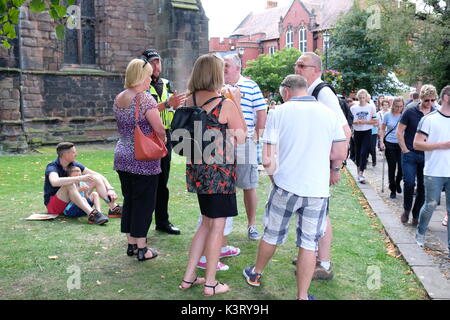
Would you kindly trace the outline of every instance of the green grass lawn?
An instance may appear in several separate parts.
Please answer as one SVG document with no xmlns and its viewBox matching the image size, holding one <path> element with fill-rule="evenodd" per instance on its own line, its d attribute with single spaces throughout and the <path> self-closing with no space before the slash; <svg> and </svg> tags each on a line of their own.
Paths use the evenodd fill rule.
<svg viewBox="0 0 450 320">
<path fill-rule="evenodd" d="M 155 231 L 153 223 L 149 233 L 149 245 L 157 249 L 160 255 L 157 259 L 141 263 L 125 254 L 126 248 L 125 236 L 120 233 L 120 219 L 113 219 L 105 226 L 87 225 L 87 218 L 72 219 L 60 218 L 50 221 L 26 221 L 22 219 L 33 213 L 45 213 L 43 202 L 43 190 L 44 172 L 46 165 L 56 157 L 52 148 L 48 148 L 40 155 L 10 156 L 0 156 L 0 299 L 124 299 L 199 300 L 204 299 L 200 286 L 183 292 L 177 288 L 182 278 L 187 259 L 188 248 L 196 227 L 199 211 L 196 197 L 185 190 L 184 159 L 175 155 L 172 165 L 170 183 L 170 221 L 183 231 L 179 237 Z M 344 175 L 341 183 L 334 188 L 330 211 L 334 229 L 333 258 L 335 277 L 332 281 L 314 281 L 309 291 L 320 299 L 375 299 L 427 299 L 427 295 L 414 274 L 403 259 L 395 256 L 378 220 L 363 204 L 362 196 L 349 176 Z M 295 245 L 295 227 L 292 223 L 287 243 L 279 248 L 264 273 L 263 284 L 260 288 L 253 288 L 247 285 L 242 276 L 242 269 L 255 261 L 257 243 L 246 239 L 246 216 L 242 199 L 242 192 L 238 191 L 239 216 L 235 219 L 233 231 L 229 238 L 229 243 L 240 248 L 242 253 L 237 257 L 222 260 L 231 267 L 228 272 L 218 272 L 218 279 L 230 285 L 232 291 L 211 299 L 266 300 L 279 299 L 294 299 L 296 295 L 296 285 L 292 260 L 298 254 Z M 80 146 L 78 160 L 88 167 L 105 175 L 116 188 L 120 190 L 118 175 L 112 170 L 113 151 L 87 149 Z M 262 232 L 262 215 L 270 186 L 268 177 L 262 175 L 259 188 L 258 227 Z M 80 269 L 80 289 L 68 290 L 67 283 L 73 274 L 67 270 L 73 266 Z M 374 267 L 379 271 L 380 286 L 371 287 Z"/>
</svg>

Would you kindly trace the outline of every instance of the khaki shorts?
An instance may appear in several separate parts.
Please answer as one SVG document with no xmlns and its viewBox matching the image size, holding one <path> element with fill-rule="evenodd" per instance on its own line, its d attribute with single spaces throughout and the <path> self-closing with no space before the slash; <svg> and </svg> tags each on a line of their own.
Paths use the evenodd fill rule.
<svg viewBox="0 0 450 320">
<path fill-rule="evenodd" d="M 241 145 L 238 145 L 236 155 L 237 164 L 236 167 L 236 187 L 246 190 L 251 189 L 257 188 L 259 175 L 258 174 L 257 151 L 256 145 L 252 138 L 247 138 L 246 143 Z"/>
</svg>

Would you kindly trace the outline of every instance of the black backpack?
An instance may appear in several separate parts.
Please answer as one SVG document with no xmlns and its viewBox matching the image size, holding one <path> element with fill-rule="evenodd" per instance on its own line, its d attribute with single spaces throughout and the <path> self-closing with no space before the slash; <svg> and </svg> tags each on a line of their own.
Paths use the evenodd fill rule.
<svg viewBox="0 0 450 320">
<path fill-rule="evenodd" d="M 196 106 L 195 95 L 193 96 L 195 106 L 177 108 L 175 112 L 174 117 L 171 123 L 171 144 L 174 152 L 182 156 L 189 158 L 194 164 L 202 161 L 204 148 L 212 142 L 210 141 L 202 141 L 207 128 L 206 127 L 208 114 L 202 107 L 216 99 L 222 99 L 222 103 L 226 98 L 222 96 L 214 97 L 205 102 L 202 106 Z"/>
<path fill-rule="evenodd" d="M 344 115 L 347 120 L 349 126 L 351 129 L 353 122 L 354 118 L 349 106 L 348 105 L 345 99 L 338 96 L 337 96 L 336 92 L 334 88 L 330 83 L 326 82 L 322 82 L 318 85 L 317 85 L 312 94 L 312 96 L 313 96 L 317 99 L 318 96 L 321 89 L 325 87 L 329 87 L 337 97 L 338 98 L 341 109 L 344 114 Z"/>
</svg>

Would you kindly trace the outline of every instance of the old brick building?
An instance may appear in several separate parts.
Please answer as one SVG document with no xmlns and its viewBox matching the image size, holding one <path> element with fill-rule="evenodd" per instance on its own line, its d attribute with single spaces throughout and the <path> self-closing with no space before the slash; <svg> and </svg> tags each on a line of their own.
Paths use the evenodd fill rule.
<svg viewBox="0 0 450 320">
<path fill-rule="evenodd" d="M 47 13 L 33 13 L 23 7 L 17 29 L 18 37 L 9 51 L 0 46 L 0 151 L 22 151 L 34 145 L 53 144 L 63 141 L 82 142 L 116 140 L 117 132 L 112 107 L 114 97 L 123 89 L 124 72 L 127 64 L 133 57 L 138 57 L 145 48 L 153 47 L 159 51 L 163 59 L 163 76 L 172 80 L 176 90 L 184 91 L 191 67 L 198 56 L 208 52 L 208 20 L 199 0 L 132 0 L 128 1 L 110 0 L 79 0 L 75 3 L 81 8 L 81 27 L 77 29 L 66 29 L 65 41 L 58 41 L 55 36 L 54 25 Z"/>
<path fill-rule="evenodd" d="M 289 6 L 279 8 L 276 1 L 267 1 L 267 7 L 264 11 L 250 13 L 231 34 L 229 38 L 222 39 L 216 38 L 210 38 L 209 52 L 237 52 L 242 56 L 243 68 L 247 66 L 247 61 L 256 59 L 261 54 L 270 54 L 282 49 L 294 47 L 303 52 L 310 51 L 318 51 L 324 54 L 324 49 L 327 44 L 326 31 L 332 29 L 340 14 L 349 10 L 355 0 L 292 0 Z"/>
</svg>

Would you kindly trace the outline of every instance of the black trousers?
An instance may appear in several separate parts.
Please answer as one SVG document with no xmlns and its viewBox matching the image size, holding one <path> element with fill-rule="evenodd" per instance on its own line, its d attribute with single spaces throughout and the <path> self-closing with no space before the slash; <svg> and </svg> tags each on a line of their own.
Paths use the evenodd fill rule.
<svg viewBox="0 0 450 320">
<path fill-rule="evenodd" d="M 377 140 L 378 136 L 377 134 L 372 134 L 371 137 L 371 142 L 369 152 L 370 156 L 371 154 L 372 163 L 374 164 L 377 162 L 376 153 Z"/>
<path fill-rule="evenodd" d="M 365 131 L 354 131 L 354 135 L 355 157 L 355 162 L 360 171 L 364 171 L 367 166 L 367 160 L 371 143 L 371 130 L 367 130 Z"/>
<path fill-rule="evenodd" d="M 397 186 L 399 186 L 401 181 L 403 177 L 401 161 L 401 149 L 397 143 L 392 143 L 385 141 L 385 155 L 388 166 L 388 170 L 389 188 L 392 192 L 396 192 Z"/>
<path fill-rule="evenodd" d="M 146 237 L 152 221 L 152 213 L 155 207 L 156 192 L 158 181 L 158 175 L 139 175 L 127 172 L 117 171 L 120 179 L 122 193 L 124 198 L 122 210 L 121 227 L 121 233 L 129 233 L 132 237 L 139 238 L 144 238 Z"/>
<path fill-rule="evenodd" d="M 167 156 L 161 159 L 161 172 L 158 176 L 158 186 L 156 196 L 155 219 L 156 226 L 163 227 L 169 225 L 169 215 L 168 210 L 169 194 L 168 183 L 170 172 L 171 158 L 172 146 L 170 142 L 170 130 L 166 130 L 167 139 L 168 143 L 166 145 L 168 152 Z"/>
</svg>

